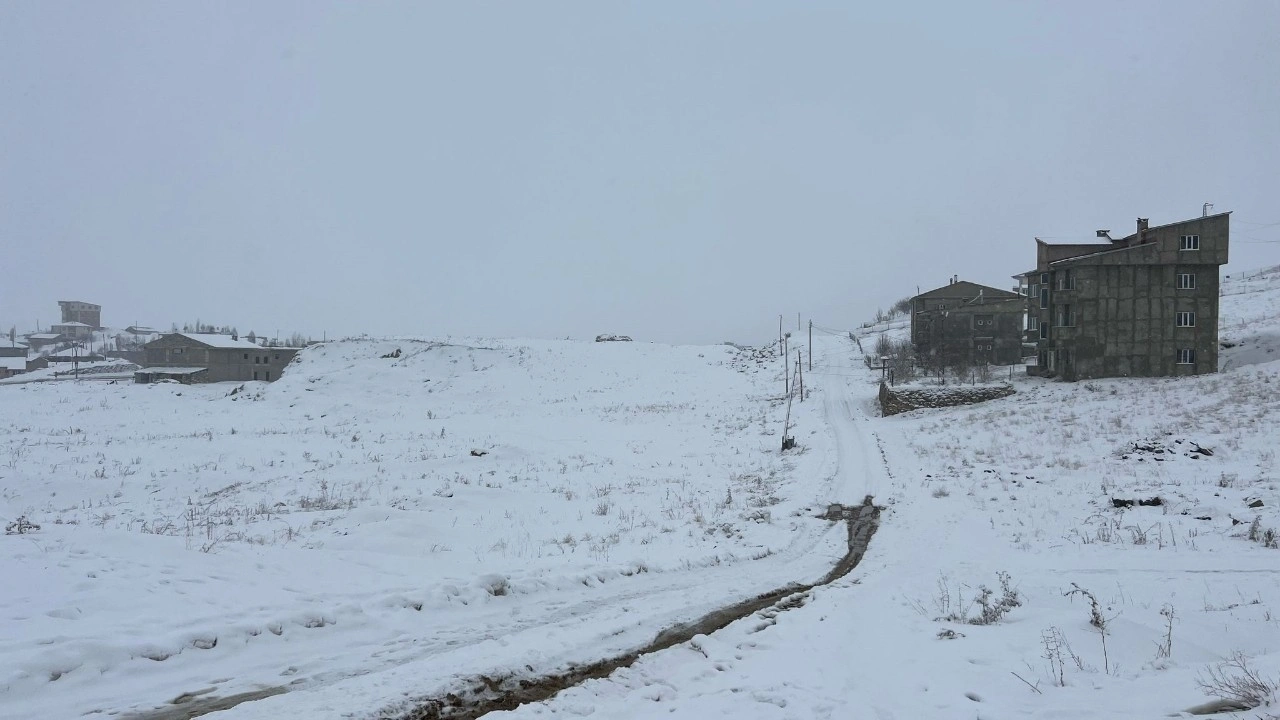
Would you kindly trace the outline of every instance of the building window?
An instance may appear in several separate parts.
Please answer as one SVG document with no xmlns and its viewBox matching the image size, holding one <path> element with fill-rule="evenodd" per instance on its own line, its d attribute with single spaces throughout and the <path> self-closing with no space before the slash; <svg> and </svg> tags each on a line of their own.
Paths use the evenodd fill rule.
<svg viewBox="0 0 1280 720">
<path fill-rule="evenodd" d="M 275 353 L 274 357 L 277 361 L 280 357 L 279 353 Z"/>
<path fill-rule="evenodd" d="M 1179 273 L 1177 276 L 1177 289 L 1196 289 L 1196 277 L 1194 273 Z"/>
<path fill-rule="evenodd" d="M 1039 328 L 1039 335 L 1040 339 L 1048 339 L 1049 335 L 1049 327 L 1047 322 L 1041 322 Z"/>
<path fill-rule="evenodd" d="M 249 358 L 248 352 L 243 354 L 243 359 L 247 361 Z"/>
<path fill-rule="evenodd" d="M 1178 312 L 1176 315 L 1176 327 L 1195 327 L 1195 316 L 1194 312 Z"/>
<path fill-rule="evenodd" d="M 1050 273 L 1046 272 L 1041 273 L 1040 280 L 1041 284 L 1047 285 L 1050 281 Z"/>
<path fill-rule="evenodd" d="M 1195 352 L 1193 348 L 1183 348 L 1178 350 L 1177 363 L 1180 364 L 1195 364 Z"/>
<path fill-rule="evenodd" d="M 1038 319 L 1036 315 L 1028 314 L 1026 318 L 1026 330 L 1035 330 L 1038 326 Z"/>
<path fill-rule="evenodd" d="M 253 374 L 253 380 L 255 380 L 255 381 L 259 379 L 259 375 L 258 371 L 254 371 Z"/>
<path fill-rule="evenodd" d="M 1049 304 L 1049 289 L 1046 287 L 1042 287 L 1040 293 L 1040 308 L 1044 309 L 1048 308 Z"/>
<path fill-rule="evenodd" d="M 175 348 L 171 351 L 175 354 L 182 354 L 184 350 L 183 348 Z"/>
<path fill-rule="evenodd" d="M 262 360 L 263 364 L 269 364 L 270 360 L 270 356 L 263 356 Z"/>
<path fill-rule="evenodd" d="M 267 371 L 265 373 L 265 379 L 266 381 L 270 381 L 270 373 L 271 372 Z"/>
<path fill-rule="evenodd" d="M 1074 315 L 1069 304 L 1059 304 L 1057 307 L 1057 326 L 1062 327 L 1070 327 L 1074 326 Z"/>
<path fill-rule="evenodd" d="M 1056 276 L 1056 290 L 1075 290 L 1075 279 L 1074 275 L 1070 269 L 1065 269 L 1058 272 Z"/>
<path fill-rule="evenodd" d="M 1200 240 L 1198 235 L 1184 235 L 1180 237 L 1180 250 L 1184 251 L 1200 249 Z"/>
</svg>

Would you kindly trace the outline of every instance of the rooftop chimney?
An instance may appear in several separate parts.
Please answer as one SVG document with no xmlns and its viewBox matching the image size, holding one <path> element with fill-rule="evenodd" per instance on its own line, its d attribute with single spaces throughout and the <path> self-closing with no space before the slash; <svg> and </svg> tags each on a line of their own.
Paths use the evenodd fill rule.
<svg viewBox="0 0 1280 720">
<path fill-rule="evenodd" d="M 1137 218 L 1137 240 L 1136 244 L 1141 244 L 1145 242 L 1144 233 L 1149 227 L 1149 219 L 1145 218 Z"/>
</svg>

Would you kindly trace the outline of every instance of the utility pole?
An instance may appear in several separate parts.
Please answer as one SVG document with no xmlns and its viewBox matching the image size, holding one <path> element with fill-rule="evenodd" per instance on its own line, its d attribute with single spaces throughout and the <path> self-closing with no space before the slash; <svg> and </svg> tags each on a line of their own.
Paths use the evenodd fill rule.
<svg viewBox="0 0 1280 720">
<path fill-rule="evenodd" d="M 789 394 L 790 392 L 789 357 L 787 338 L 784 334 L 783 338 L 782 351 L 781 355 L 784 368 L 784 391 Z"/>
<path fill-rule="evenodd" d="M 809 325 L 809 370 L 812 371 L 812 358 L 813 352 L 812 348 L 813 326 L 812 320 L 810 320 Z"/>
<path fill-rule="evenodd" d="M 779 316 L 779 346 L 781 349 L 783 342 L 783 318 L 781 314 Z"/>
<path fill-rule="evenodd" d="M 802 350 L 797 350 L 797 373 L 799 386 L 800 402 L 804 401 L 803 371 Z"/>
<path fill-rule="evenodd" d="M 801 316 L 801 312 L 797 312 L 797 331 L 803 330 L 802 329 Z"/>
</svg>

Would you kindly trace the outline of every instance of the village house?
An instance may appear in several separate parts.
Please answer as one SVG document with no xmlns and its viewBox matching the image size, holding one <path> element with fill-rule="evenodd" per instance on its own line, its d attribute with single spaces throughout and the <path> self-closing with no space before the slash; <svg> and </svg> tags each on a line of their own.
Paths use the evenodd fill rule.
<svg viewBox="0 0 1280 720">
<path fill-rule="evenodd" d="M 61 344 L 69 341 L 69 338 L 59 333 L 33 333 L 24 337 L 32 350 L 39 350 L 44 347 Z"/>
<path fill-rule="evenodd" d="M 953 278 L 947 285 L 919 294 L 911 299 L 911 337 L 917 362 L 923 366 L 954 367 L 984 364 L 1011 365 L 1020 362 L 1022 351 L 1025 298 L 1017 293 Z"/>
<path fill-rule="evenodd" d="M 1029 339 L 1036 343 L 1037 364 L 1028 371 L 1069 380 L 1120 376 L 1178 376 L 1217 372 L 1218 352 L 1219 267 L 1228 261 L 1229 213 L 1221 213 L 1150 228 L 1147 218 L 1138 218 L 1135 234 L 1114 240 L 1106 230 L 1096 232 L 1107 243 L 1051 244 L 1037 239 L 1037 268 L 1017 276 L 1027 299 Z"/>
<path fill-rule="evenodd" d="M 52 325 L 50 329 L 52 333 L 64 336 L 70 339 L 81 339 L 90 337 L 93 333 L 94 327 L 78 321 L 71 321 L 58 324 Z"/>
<path fill-rule="evenodd" d="M 61 312 L 61 323 L 83 323 L 93 329 L 101 328 L 101 306 L 81 301 L 58 301 Z"/>
<path fill-rule="evenodd" d="M 184 382 L 273 381 L 278 379 L 286 366 L 299 351 L 295 348 L 268 348 L 234 335 L 191 333 L 167 333 L 143 346 L 146 367 L 135 372 L 135 382 L 146 383 L 162 379 L 177 379 Z"/>
</svg>

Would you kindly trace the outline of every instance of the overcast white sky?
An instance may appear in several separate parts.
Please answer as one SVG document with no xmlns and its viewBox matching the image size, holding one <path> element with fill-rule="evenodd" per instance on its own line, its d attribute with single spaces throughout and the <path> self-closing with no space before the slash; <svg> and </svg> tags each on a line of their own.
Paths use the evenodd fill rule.
<svg viewBox="0 0 1280 720">
<path fill-rule="evenodd" d="M 623 3 L 8 2 L 0 5 L 0 319 L 23 330 L 56 321 L 59 298 L 101 303 L 106 325 L 209 322 L 271 332 L 589 337 L 606 331 L 666 342 L 768 341 L 781 313 L 844 327 L 952 275 L 1003 287 L 1034 262 L 1034 237 L 1090 240 L 1098 227 L 1128 235 L 1140 215 L 1160 224 L 1199 215 L 1203 201 L 1234 212 L 1230 273 L 1280 262 L 1280 223 L 1280 2 L 937 3 Z"/>
</svg>

